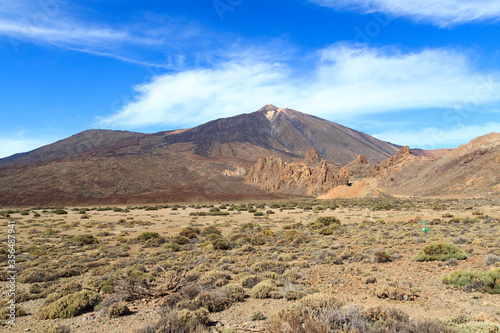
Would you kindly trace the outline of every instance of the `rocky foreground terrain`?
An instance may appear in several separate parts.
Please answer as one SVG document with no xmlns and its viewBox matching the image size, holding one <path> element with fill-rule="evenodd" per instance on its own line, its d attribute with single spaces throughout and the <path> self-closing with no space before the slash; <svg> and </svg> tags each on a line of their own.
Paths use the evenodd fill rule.
<svg viewBox="0 0 500 333">
<path fill-rule="evenodd" d="M 13 220 L 16 239 L 16 298 L 17 316 L 15 328 L 2 319 L 0 330 L 4 332 L 357 332 L 500 332 L 500 218 L 499 202 L 491 199 L 383 199 L 256 203 L 224 202 L 215 204 L 91 207 L 37 207 L 0 210 L 0 221 L 6 229 Z M 6 271 L 8 250 L 7 242 L 2 241 L 0 248 L 1 295 L 0 316 L 6 318 L 9 283 Z M 427 220 L 428 234 L 422 233 L 422 220 Z"/>
</svg>

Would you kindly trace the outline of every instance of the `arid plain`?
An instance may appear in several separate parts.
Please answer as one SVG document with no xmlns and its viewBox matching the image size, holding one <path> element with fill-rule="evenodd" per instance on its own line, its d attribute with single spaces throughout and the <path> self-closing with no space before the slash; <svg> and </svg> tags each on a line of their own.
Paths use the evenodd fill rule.
<svg viewBox="0 0 500 333">
<path fill-rule="evenodd" d="M 18 308 L 17 326 L 1 328 L 7 331 L 56 332 L 166 332 L 165 327 L 180 331 L 212 331 L 225 332 L 258 331 L 278 332 L 309 331 L 311 316 L 315 316 L 315 330 L 322 333 L 321 322 L 333 316 L 345 318 L 339 332 L 375 332 L 418 331 L 499 332 L 500 312 L 498 295 L 500 283 L 500 208 L 496 199 L 459 199 L 382 198 L 352 200 L 249 202 L 220 202 L 196 204 L 95 207 L 34 207 L 30 209 L 2 209 L 2 223 L 5 229 L 10 221 L 15 221 L 17 281 L 16 304 Z M 441 244 L 459 247 L 458 261 L 454 252 L 445 260 L 415 261 L 423 247 Z M 3 267 L 7 264 L 8 249 L 2 246 Z M 8 292 L 9 282 L 2 282 L 2 295 Z M 430 230 L 425 238 L 423 220 Z"/>
</svg>

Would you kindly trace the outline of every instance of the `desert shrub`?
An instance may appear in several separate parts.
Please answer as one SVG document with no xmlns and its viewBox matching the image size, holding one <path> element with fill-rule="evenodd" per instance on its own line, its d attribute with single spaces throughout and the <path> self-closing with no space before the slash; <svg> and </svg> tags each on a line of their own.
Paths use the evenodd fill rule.
<svg viewBox="0 0 500 333">
<path fill-rule="evenodd" d="M 160 237 L 159 233 L 155 232 L 144 232 L 134 237 L 134 240 L 136 240 L 140 242 L 145 242 L 151 239 L 157 238 L 161 238 Z"/>
<path fill-rule="evenodd" d="M 377 281 L 376 277 L 372 276 L 370 276 L 366 277 L 363 281 L 363 283 L 368 284 L 372 284 L 377 282 Z"/>
<path fill-rule="evenodd" d="M 228 241 L 222 238 L 220 238 L 213 241 L 212 244 L 214 248 L 214 249 L 219 250 L 228 250 L 230 247 L 230 245 Z"/>
<path fill-rule="evenodd" d="M 118 271 L 99 284 L 99 288 L 101 292 L 110 294 L 114 293 L 118 293 L 123 300 L 130 301 L 153 295 L 150 289 L 150 278 L 144 272 L 131 268 L 117 270 Z"/>
<path fill-rule="evenodd" d="M 11 309 L 9 309 L 7 305 L 0 307 L 0 319 L 5 320 L 9 320 L 11 317 Z M 26 316 L 27 314 L 26 310 L 21 306 L 18 304 L 17 303 L 14 310 L 13 310 L 15 314 L 16 319 L 17 317 Z"/>
<path fill-rule="evenodd" d="M 469 224 L 478 223 L 479 221 L 478 219 L 470 218 L 471 217 L 468 217 L 464 218 L 460 221 L 464 224 Z"/>
<path fill-rule="evenodd" d="M 62 209 L 57 209 L 53 212 L 56 214 L 63 215 L 65 214 L 69 214 L 68 213 L 66 210 Z"/>
<path fill-rule="evenodd" d="M 490 254 L 486 256 L 485 261 L 485 265 L 488 266 L 493 265 L 497 263 L 500 263 L 500 255 L 499 255 Z"/>
<path fill-rule="evenodd" d="M 241 280 L 241 282 L 243 287 L 248 288 L 252 288 L 261 281 L 261 278 L 256 275 L 250 275 L 245 277 Z"/>
<path fill-rule="evenodd" d="M 202 290 L 201 286 L 197 283 L 192 283 L 194 284 L 190 284 L 183 286 L 180 290 L 180 294 L 190 300 L 194 299 L 194 298 L 200 294 Z"/>
<path fill-rule="evenodd" d="M 309 227 L 314 230 L 320 230 L 326 227 L 334 228 L 339 227 L 341 223 L 339 219 L 335 217 L 319 217 L 316 221 L 311 223 Z"/>
<path fill-rule="evenodd" d="M 86 271 L 84 269 L 68 268 L 63 268 L 52 270 L 41 269 L 34 267 L 34 268 L 27 269 L 21 272 L 18 278 L 18 281 L 24 283 L 28 283 L 47 282 L 56 280 L 62 277 L 69 277 L 76 276 L 80 275 Z"/>
<path fill-rule="evenodd" d="M 126 315 L 130 313 L 130 309 L 128 307 L 126 302 L 116 302 L 118 303 L 114 303 L 109 306 L 106 312 L 109 317 L 111 318 L 115 318 Z"/>
<path fill-rule="evenodd" d="M 207 292 L 201 292 L 194 300 L 194 304 L 199 308 L 206 308 L 210 312 L 219 312 L 224 310 L 229 307 L 231 303 L 229 299 L 224 297 L 217 297 Z"/>
<path fill-rule="evenodd" d="M 175 243 L 167 243 L 163 245 L 163 248 L 166 249 L 171 249 L 176 252 L 180 251 L 181 250 L 181 246 L 179 244 Z"/>
<path fill-rule="evenodd" d="M 41 293 L 42 289 L 42 288 L 39 283 L 35 283 L 31 285 L 30 284 L 29 291 L 32 294 L 37 294 Z"/>
<path fill-rule="evenodd" d="M 251 297 L 259 299 L 271 298 L 273 293 L 279 291 L 273 281 L 267 280 L 266 280 L 259 283 L 252 288 L 250 293 Z"/>
<path fill-rule="evenodd" d="M 163 308 L 163 313 L 161 314 L 161 318 L 159 322 L 153 325 L 137 330 L 135 331 L 138 333 L 201 333 L 206 331 L 205 326 L 209 321 L 209 311 L 204 308 L 199 309 L 195 311 L 184 310 L 178 311 L 176 310 L 172 311 L 167 308 Z"/>
<path fill-rule="evenodd" d="M 414 300 L 418 295 L 415 290 L 410 283 L 401 283 L 394 281 L 395 282 L 383 283 L 379 283 L 376 288 L 375 293 L 377 297 L 382 298 L 387 298 L 395 300 L 403 300 L 407 301 L 410 300 Z"/>
<path fill-rule="evenodd" d="M 467 291 L 468 290 L 486 291 L 486 292 L 494 294 L 500 294 L 500 268 L 496 268 L 485 272 L 477 271 L 457 270 L 445 275 L 442 279 L 443 283 L 453 285 L 459 287 Z"/>
<path fill-rule="evenodd" d="M 243 301 L 246 295 L 246 293 L 244 289 L 241 285 L 237 284 L 228 284 L 222 288 L 222 291 L 230 301 L 234 303 Z"/>
<path fill-rule="evenodd" d="M 52 326 L 47 328 L 44 332 L 45 333 L 70 333 L 71 331 L 70 327 L 63 325 L 59 325 L 57 326 Z"/>
<path fill-rule="evenodd" d="M 178 235 L 171 237 L 171 243 L 173 243 L 181 245 L 187 244 L 189 241 L 190 240 L 186 237 Z"/>
<path fill-rule="evenodd" d="M 114 277 L 115 279 L 113 283 L 115 291 L 121 296 L 123 300 L 127 301 L 131 301 L 151 296 L 155 293 L 150 289 L 150 278 L 145 273 L 138 270 L 133 269 L 129 268 L 130 269 L 120 270 L 116 273 Z"/>
<path fill-rule="evenodd" d="M 205 273 L 198 279 L 198 283 L 209 287 L 218 286 L 220 287 L 227 284 L 231 277 L 228 273 L 222 271 L 212 270 L 214 271 L 209 271 Z"/>
<path fill-rule="evenodd" d="M 293 332 L 300 333 L 313 333 L 336 332 L 372 332 L 368 319 L 364 318 L 360 309 L 356 307 L 349 307 L 342 309 L 334 307 L 315 309 L 301 308 L 292 308 L 279 311 L 270 321 L 266 328 L 266 332 L 275 333 L 289 333 Z"/>
<path fill-rule="evenodd" d="M 306 296 L 302 298 L 300 304 L 301 306 L 313 309 L 331 307 L 341 307 L 342 303 L 334 295 L 328 294 L 321 294 L 317 293 Z"/>
<path fill-rule="evenodd" d="M 67 295 L 59 299 L 58 300 L 40 308 L 38 312 L 39 319 L 70 318 L 81 314 L 86 311 L 91 310 L 100 302 L 100 297 L 98 293 L 88 290 L 84 290 L 76 293 Z"/>
<path fill-rule="evenodd" d="M 88 234 L 83 234 L 85 235 L 80 235 L 71 237 L 69 240 L 70 242 L 75 244 L 76 245 L 81 246 L 95 244 L 99 242 L 98 239 L 93 236 Z"/>
<path fill-rule="evenodd" d="M 383 263 L 390 262 L 391 260 L 390 255 L 385 251 L 377 251 L 375 252 L 374 253 L 374 261 L 377 263 Z"/>
<path fill-rule="evenodd" d="M 454 258 L 459 260 L 463 260 L 467 258 L 467 254 L 454 244 L 448 243 L 434 243 L 426 246 L 420 251 L 414 259 L 416 261 L 444 261 L 451 258 Z"/>
<path fill-rule="evenodd" d="M 306 296 L 307 296 L 307 293 L 301 290 L 289 289 L 284 294 L 284 298 L 289 301 L 293 300 L 297 300 L 301 299 Z"/>
<path fill-rule="evenodd" d="M 57 288 L 53 291 L 51 292 L 47 295 L 45 303 L 47 304 L 51 302 L 55 301 L 67 295 L 72 294 L 73 294 L 82 290 L 82 288 L 81 284 L 74 282 L 70 282 L 66 284 Z"/>
<path fill-rule="evenodd" d="M 260 311 L 255 311 L 249 316 L 249 320 L 252 321 L 261 321 L 267 319 L 267 317 Z"/>
<path fill-rule="evenodd" d="M 285 280 L 289 282 L 294 282 L 302 277 L 302 274 L 297 266 L 293 268 L 288 269 L 282 274 L 281 279 L 284 280 Z"/>
<path fill-rule="evenodd" d="M 450 267 L 455 266 L 461 265 L 460 264 L 458 260 L 454 258 L 449 258 L 451 259 L 448 259 L 442 263 L 442 265 Z"/>
<path fill-rule="evenodd" d="M 213 226 L 208 226 L 201 231 L 201 235 L 206 236 L 212 234 L 214 234 L 221 235 L 221 232 L 217 227 Z"/>
<path fill-rule="evenodd" d="M 272 271 L 281 274 L 286 270 L 286 264 L 279 262 L 268 260 L 263 260 L 255 263 L 251 266 L 251 270 L 252 269 L 256 272 L 263 272 Z"/>
<path fill-rule="evenodd" d="M 178 235 L 183 236 L 189 239 L 198 238 L 196 237 L 200 234 L 200 230 L 199 228 L 195 228 L 187 227 L 180 231 Z"/>
<path fill-rule="evenodd" d="M 467 244 L 469 243 L 469 239 L 465 237 L 458 237 L 452 240 L 454 244 Z"/>
</svg>

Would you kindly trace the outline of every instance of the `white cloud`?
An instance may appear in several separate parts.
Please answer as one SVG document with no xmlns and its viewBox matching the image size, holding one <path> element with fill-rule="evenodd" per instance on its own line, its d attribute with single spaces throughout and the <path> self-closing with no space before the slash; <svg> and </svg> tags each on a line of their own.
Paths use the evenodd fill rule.
<svg viewBox="0 0 500 333">
<path fill-rule="evenodd" d="M 451 26 L 473 22 L 490 21 L 497 21 L 500 17 L 500 2 L 497 0 L 444 0 L 437 1 L 433 0 L 407 1 L 397 0 L 308 0 L 319 5 L 326 6 L 341 10 L 354 10 L 366 13 L 377 12 L 382 12 L 397 17 L 407 17 L 415 21 L 428 21 L 442 27 Z"/>
<path fill-rule="evenodd" d="M 500 123 L 492 122 L 480 125 L 462 125 L 447 129 L 440 129 L 432 127 L 422 129 L 417 131 L 413 130 L 396 130 L 383 132 L 372 135 L 381 140 L 387 141 L 403 145 L 408 145 L 412 148 L 432 149 L 441 148 L 455 148 L 477 137 L 493 132 L 500 132 Z"/>
<path fill-rule="evenodd" d="M 252 111 L 270 103 L 338 121 L 352 119 L 361 115 L 431 108 L 459 108 L 470 100 L 474 101 L 476 108 L 500 101 L 500 77 L 496 73 L 484 74 L 474 69 L 470 64 L 466 55 L 443 49 L 425 50 L 414 53 L 405 53 L 392 49 L 378 49 L 338 44 L 318 53 L 310 70 L 305 74 L 296 73 L 291 66 L 282 63 L 245 60 L 241 62 L 233 60 L 210 69 L 196 69 L 154 77 L 149 83 L 136 87 L 136 99 L 125 105 L 116 113 L 101 120 L 100 125 L 115 128 L 141 128 L 153 125 L 175 127 L 195 125 L 215 118 L 229 116 Z"/>
<path fill-rule="evenodd" d="M 192 24 L 182 23 L 166 17 L 149 21 L 145 18 L 128 24 L 103 24 L 92 21 L 92 17 L 83 19 L 84 15 L 78 11 L 83 9 L 78 4 L 64 0 L 38 1 L 30 1 L 24 0 L 12 1 L 0 0 L 0 36 L 7 36 L 15 53 L 18 52 L 20 47 L 24 43 L 32 43 L 40 45 L 49 45 L 65 49 L 106 57 L 110 57 L 126 62 L 148 66 L 171 68 L 175 66 L 161 63 L 138 59 L 134 59 L 134 54 L 140 53 L 136 58 L 143 58 L 154 52 L 154 59 L 163 58 L 166 47 L 179 48 L 187 39 L 191 42 L 197 42 L 195 37 L 199 35 L 197 27 Z"/>
<path fill-rule="evenodd" d="M 23 152 L 27 152 L 53 142 L 53 140 L 49 140 L 33 139 L 26 138 L 22 137 L 0 137 L 0 158 L 11 156 L 11 155 Z"/>
</svg>

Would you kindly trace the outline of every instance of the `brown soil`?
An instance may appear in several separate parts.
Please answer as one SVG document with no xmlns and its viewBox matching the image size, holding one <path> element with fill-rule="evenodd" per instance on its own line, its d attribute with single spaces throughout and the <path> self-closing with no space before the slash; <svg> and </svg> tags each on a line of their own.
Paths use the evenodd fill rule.
<svg viewBox="0 0 500 333">
<path fill-rule="evenodd" d="M 23 249 L 36 241 L 51 245 L 59 256 L 64 253 L 65 236 L 89 233 L 94 235 L 107 230 L 110 236 L 98 237 L 105 248 L 116 244 L 116 237 L 125 231 L 128 240 L 145 231 L 157 232 L 166 237 L 175 235 L 186 226 L 195 224 L 203 227 L 216 224 L 225 236 L 244 223 L 258 224 L 273 231 L 283 230 L 283 226 L 299 222 L 306 225 L 321 216 L 337 216 L 345 226 L 343 235 L 314 236 L 309 243 L 280 247 L 276 243 L 256 247 L 256 253 L 244 254 L 237 247 L 231 250 L 204 253 L 211 258 L 232 257 L 241 262 L 233 264 L 244 269 L 243 259 L 250 263 L 259 257 L 276 259 L 279 255 L 288 253 L 298 257 L 287 264 L 299 268 L 301 285 L 316 288 L 320 293 L 333 294 L 347 305 L 395 307 L 406 312 L 413 318 L 432 318 L 447 320 L 461 316 L 500 324 L 499 296 L 478 292 L 467 292 L 443 284 L 440 277 L 455 269 L 485 270 L 485 256 L 490 253 L 500 254 L 500 210 L 497 202 L 481 201 L 421 201 L 412 209 L 375 211 L 362 207 L 338 208 L 334 211 L 315 212 L 299 209 L 281 211 L 273 209 L 276 213 L 259 219 L 248 212 L 231 212 L 230 216 L 192 217 L 190 213 L 208 210 L 190 208 L 174 210 L 168 208 L 152 211 L 137 209 L 126 213 L 93 210 L 88 212 L 90 219 L 82 220 L 80 214 L 70 210 L 68 215 L 45 213 L 39 218 L 17 214 L 10 215 L 16 220 L 17 246 Z M 69 319 L 37 320 L 37 309 L 45 301 L 37 300 L 20 303 L 29 315 L 17 318 L 16 327 L 2 326 L 0 330 L 7 332 L 44 332 L 47 328 L 59 325 L 69 326 L 72 332 L 131 332 L 159 320 L 157 311 L 163 299 L 153 297 L 130 302 L 131 315 L 113 319 L 91 312 Z M 443 214 L 451 214 L 457 217 L 478 217 L 472 211 L 478 211 L 496 220 L 486 220 L 470 225 L 455 223 L 430 226 L 429 241 L 452 241 L 460 236 L 468 238 L 469 244 L 458 245 L 472 255 L 455 267 L 448 267 L 439 262 L 416 262 L 412 259 L 423 246 L 420 220 L 444 219 Z M 232 304 L 226 311 L 211 314 L 212 330 L 233 329 L 237 331 L 263 331 L 268 320 L 252 322 L 248 317 L 258 309 L 269 319 L 277 310 L 291 306 L 298 301 L 247 298 L 244 302 Z M 409 282 L 417 289 L 418 297 L 411 301 L 400 301 L 378 298 L 375 294 L 376 284 L 389 281 Z M 338 255 L 344 252 L 351 252 L 351 256 L 338 265 L 315 262 L 317 253 L 324 250 L 332 251 Z M 131 244 L 128 259 L 154 257 L 154 253 L 168 253 L 159 248 L 143 248 L 141 244 Z M 398 255 L 391 263 L 374 263 L 371 252 L 384 249 Z M 89 283 L 96 278 L 90 271 L 80 276 L 60 279 L 58 283 L 77 281 L 88 287 Z M 117 224 L 120 219 L 149 222 L 128 227 Z M 8 287 L 7 282 L 1 282 L 2 299 L 6 298 Z M 49 227 L 60 232 L 53 235 L 42 235 Z M 364 283 L 367 277 L 377 278 L 374 284 Z M 18 289 L 26 291 L 30 284 L 18 284 Z M 439 210 L 431 209 L 437 203 L 445 206 Z M 146 265 L 146 271 L 152 271 L 157 265 Z M 110 266 L 119 259 L 108 258 Z M 113 227 L 103 227 L 108 222 L 113 222 Z M 26 254 L 17 257 L 30 261 Z M 59 260 L 48 255 L 47 260 Z M 80 225 L 73 227 L 66 227 L 75 223 Z M 374 223 L 381 220 L 385 223 Z"/>
</svg>

